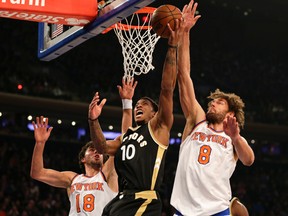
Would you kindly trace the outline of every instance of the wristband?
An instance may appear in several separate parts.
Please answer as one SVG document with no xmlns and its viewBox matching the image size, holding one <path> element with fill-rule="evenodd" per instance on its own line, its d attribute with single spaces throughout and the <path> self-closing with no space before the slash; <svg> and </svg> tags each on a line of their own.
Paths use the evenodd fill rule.
<svg viewBox="0 0 288 216">
<path fill-rule="evenodd" d="M 125 109 L 132 109 L 132 99 L 122 99 L 122 108 Z"/>
</svg>

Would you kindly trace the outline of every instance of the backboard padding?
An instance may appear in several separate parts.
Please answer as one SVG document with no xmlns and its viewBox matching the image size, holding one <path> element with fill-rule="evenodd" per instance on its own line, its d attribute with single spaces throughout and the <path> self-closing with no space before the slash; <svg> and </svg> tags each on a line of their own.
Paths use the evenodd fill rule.
<svg viewBox="0 0 288 216">
<path fill-rule="evenodd" d="M 72 27 L 68 30 L 56 37 L 52 39 L 49 35 L 49 27 L 47 23 L 39 23 L 38 32 L 38 58 L 44 61 L 49 61 L 54 59 L 58 57 L 91 38 L 97 36 L 107 28 L 111 26 L 126 17 L 132 14 L 136 11 L 154 2 L 154 0 L 115 0 L 110 4 L 106 6 L 98 13 L 98 17 L 92 22 L 83 27 L 75 26 Z"/>
</svg>

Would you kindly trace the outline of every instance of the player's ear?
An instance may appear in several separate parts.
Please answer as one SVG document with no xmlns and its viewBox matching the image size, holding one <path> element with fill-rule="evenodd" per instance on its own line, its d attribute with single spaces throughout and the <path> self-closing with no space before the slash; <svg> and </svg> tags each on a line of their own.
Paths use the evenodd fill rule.
<svg viewBox="0 0 288 216">
<path fill-rule="evenodd" d="M 154 110 L 152 110 L 151 116 L 154 117 L 155 116 L 157 112 Z"/>
<path fill-rule="evenodd" d="M 84 156 L 81 160 L 82 163 L 85 163 L 86 161 Z"/>
</svg>

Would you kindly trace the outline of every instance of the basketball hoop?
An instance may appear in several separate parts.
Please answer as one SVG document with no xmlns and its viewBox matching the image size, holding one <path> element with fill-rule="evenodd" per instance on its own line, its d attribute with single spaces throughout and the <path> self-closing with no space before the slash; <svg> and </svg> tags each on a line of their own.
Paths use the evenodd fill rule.
<svg viewBox="0 0 288 216">
<path fill-rule="evenodd" d="M 152 29 L 150 22 L 152 14 L 156 9 L 152 7 L 144 7 L 134 13 L 130 16 L 126 18 L 112 26 L 122 48 L 122 52 L 124 60 L 123 64 L 124 68 L 124 78 L 129 80 L 135 76 L 133 75 L 147 74 L 149 71 L 154 69 L 152 62 L 153 57 L 152 55 L 156 44 L 160 38 Z"/>
</svg>

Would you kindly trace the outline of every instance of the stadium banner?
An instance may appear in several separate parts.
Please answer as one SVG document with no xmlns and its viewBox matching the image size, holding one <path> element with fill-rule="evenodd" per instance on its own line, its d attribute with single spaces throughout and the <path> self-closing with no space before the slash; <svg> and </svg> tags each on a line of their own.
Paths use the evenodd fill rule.
<svg viewBox="0 0 288 216">
<path fill-rule="evenodd" d="M 6 18 L 38 22 L 42 22 L 67 25 L 83 26 L 92 21 L 96 18 L 98 11 L 98 6 L 97 1 L 93 0 L 77 1 L 79 0 L 61 0 L 57 1 L 53 0 L 0 0 L 0 18 Z"/>
</svg>

